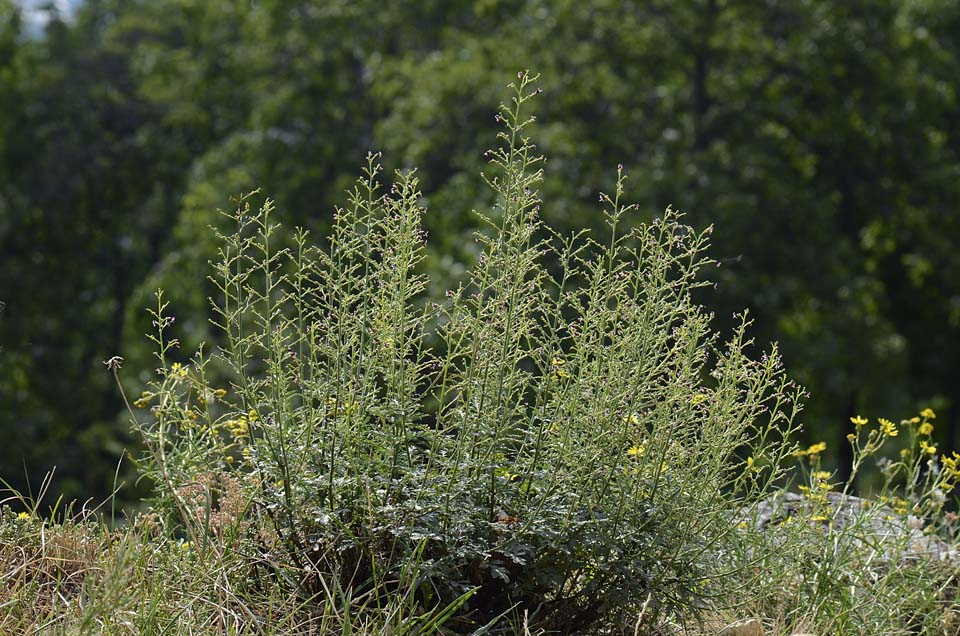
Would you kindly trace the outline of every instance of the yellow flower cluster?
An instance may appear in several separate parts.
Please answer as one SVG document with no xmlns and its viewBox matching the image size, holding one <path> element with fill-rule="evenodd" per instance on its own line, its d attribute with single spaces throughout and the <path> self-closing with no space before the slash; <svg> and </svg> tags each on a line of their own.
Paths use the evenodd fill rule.
<svg viewBox="0 0 960 636">
<path fill-rule="evenodd" d="M 908 447 L 900 449 L 899 454 L 902 460 L 906 461 L 913 456 L 916 449 L 918 457 L 935 456 L 937 451 L 937 445 L 928 440 L 922 439 L 917 442 L 917 436 L 928 437 L 933 433 L 934 427 L 929 421 L 937 416 L 931 408 L 925 408 L 919 415 L 906 419 L 901 420 L 900 427 L 909 432 L 911 441 Z M 891 420 L 884 418 L 878 418 L 878 427 L 870 430 L 865 441 L 861 442 L 860 436 L 861 428 L 870 421 L 860 414 L 850 418 L 850 422 L 854 424 L 857 430 L 847 435 L 848 441 L 852 444 L 857 455 L 863 457 L 874 454 L 881 448 L 887 439 L 897 437 L 901 429 Z"/>
<path fill-rule="evenodd" d="M 911 509 L 911 505 L 910 502 L 903 498 L 898 496 L 888 498 L 884 497 L 881 498 L 881 502 L 889 504 L 897 515 L 903 516 L 909 513 Z"/>
<path fill-rule="evenodd" d="M 825 451 L 827 447 L 826 443 L 821 441 L 811 445 L 807 449 L 795 451 L 791 456 L 798 458 L 808 457 L 812 460 L 817 458 L 821 453 Z"/>
<path fill-rule="evenodd" d="M 811 482 L 809 486 L 803 485 L 798 487 L 803 494 L 805 500 L 809 501 L 814 506 L 810 518 L 811 521 L 825 522 L 829 519 L 829 510 L 827 493 L 832 490 L 833 485 L 829 483 L 832 473 L 828 471 L 814 471 L 811 475 Z"/>
<path fill-rule="evenodd" d="M 945 475 L 949 481 L 954 482 L 960 481 L 960 456 L 956 451 L 952 451 L 951 456 L 941 455 L 941 461 Z"/>
<path fill-rule="evenodd" d="M 853 475 L 865 458 L 879 451 L 892 437 L 907 437 L 907 442 L 898 450 L 900 460 L 896 463 L 886 458 L 881 458 L 878 463 L 891 491 L 889 495 L 880 497 L 878 501 L 889 506 L 898 516 L 914 515 L 916 519 L 926 518 L 933 519 L 940 513 L 947 498 L 946 493 L 960 485 L 960 454 L 953 452 L 949 455 L 941 455 L 937 460 L 938 446 L 932 438 L 934 427 L 932 420 L 938 417 L 932 408 L 924 408 L 917 415 L 901 420 L 899 426 L 887 418 L 878 418 L 876 426 L 863 435 L 861 427 L 868 423 L 868 419 L 858 415 L 850 418 L 856 429 L 847 436 L 853 447 L 854 454 Z M 907 484 L 902 484 L 893 481 L 898 474 L 906 474 Z"/>
<path fill-rule="evenodd" d="M 256 422 L 259 418 L 256 410 L 252 410 L 246 415 L 242 415 L 237 418 L 227 420 L 223 425 L 235 438 L 239 439 L 249 437 L 249 422 Z"/>
<path fill-rule="evenodd" d="M 133 402 L 133 405 L 138 408 L 145 408 L 155 396 L 155 394 L 151 392 L 147 391 L 143 391 L 138 399 Z"/>
<path fill-rule="evenodd" d="M 919 415 L 906 419 L 901 422 L 902 425 L 919 425 L 918 432 L 921 435 L 931 435 L 934 429 L 933 425 L 929 420 L 936 419 L 936 413 L 929 407 L 922 410 Z"/>
<path fill-rule="evenodd" d="M 247 437 L 249 434 L 248 420 L 242 416 L 240 418 L 227 420 L 224 424 L 224 427 L 227 428 L 234 437 L 238 438 Z"/>
<path fill-rule="evenodd" d="M 570 376 L 562 367 L 567 363 L 559 357 L 552 357 L 551 362 L 552 371 L 551 380 L 558 381 Z"/>
</svg>

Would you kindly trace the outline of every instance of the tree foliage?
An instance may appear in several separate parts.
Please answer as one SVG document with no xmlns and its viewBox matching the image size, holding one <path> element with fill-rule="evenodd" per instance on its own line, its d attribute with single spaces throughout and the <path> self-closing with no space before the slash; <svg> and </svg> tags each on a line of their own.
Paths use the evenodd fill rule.
<svg viewBox="0 0 960 636">
<path fill-rule="evenodd" d="M 490 194 L 474 182 L 490 135 L 504 78 L 525 67 L 541 73 L 545 95 L 534 133 L 549 161 L 543 196 L 550 224 L 562 231 L 603 224 L 593 206 L 601 190 L 612 188 L 607 168 L 621 162 L 632 176 L 628 191 L 649 215 L 673 203 L 696 228 L 713 224 L 718 290 L 712 301 L 719 329 L 729 327 L 734 311 L 751 307 L 759 341 L 779 340 L 787 366 L 811 391 L 806 427 L 842 449 L 849 415 L 864 409 L 903 414 L 932 403 L 955 437 L 958 390 L 950 366 L 960 353 L 960 281 L 953 242 L 958 233 L 960 141 L 956 69 L 960 52 L 960 9 L 945 0 L 814 2 L 707 0 L 661 1 L 492 0 L 404 3 L 203 0 L 87 0 L 72 18 L 53 18 L 40 36 L 32 37 L 13 3 L 0 4 L 0 291 L 7 308 L 0 317 L 0 426 L 12 441 L 0 452 L 0 475 L 16 481 L 25 462 L 33 482 L 57 463 L 61 489 L 86 497 L 108 491 L 126 427 L 100 361 L 119 353 L 146 378 L 154 364 L 141 338 L 151 328 L 142 308 L 160 285 L 175 305 L 186 350 L 210 336 L 207 297 L 216 290 L 196 286 L 215 254 L 206 226 L 220 222 L 215 209 L 230 206 L 226 194 L 262 187 L 273 195 L 286 224 L 326 230 L 339 197 L 368 149 L 384 150 L 386 173 L 415 164 L 423 169 L 422 195 L 436 213 L 425 220 L 432 246 L 425 266 L 438 285 L 470 266 L 477 254 L 470 211 L 487 206 Z"/>
</svg>

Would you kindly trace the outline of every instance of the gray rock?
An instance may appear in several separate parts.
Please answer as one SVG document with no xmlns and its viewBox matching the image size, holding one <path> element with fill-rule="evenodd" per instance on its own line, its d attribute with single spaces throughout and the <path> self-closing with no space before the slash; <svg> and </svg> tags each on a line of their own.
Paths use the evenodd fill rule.
<svg viewBox="0 0 960 636">
<path fill-rule="evenodd" d="M 925 559 L 931 561 L 960 565 L 960 553 L 935 534 L 925 533 L 923 520 L 912 517 L 905 518 L 886 505 L 862 498 L 829 491 L 826 495 L 826 520 L 815 522 L 827 533 L 849 533 L 865 549 L 874 550 L 878 547 L 882 549 L 882 556 L 902 560 Z M 742 521 L 757 529 L 772 529 L 791 519 L 808 518 L 813 510 L 813 503 L 802 495 L 781 491 L 742 511 L 744 515 Z"/>
<path fill-rule="evenodd" d="M 764 630 L 761 621 L 756 618 L 751 618 L 738 621 L 729 625 L 720 631 L 720 636 L 764 636 Z"/>
</svg>

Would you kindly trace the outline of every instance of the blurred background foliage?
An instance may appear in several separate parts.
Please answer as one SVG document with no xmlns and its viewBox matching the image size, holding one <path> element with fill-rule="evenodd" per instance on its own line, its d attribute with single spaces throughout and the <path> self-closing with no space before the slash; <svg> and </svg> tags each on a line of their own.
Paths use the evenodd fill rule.
<svg viewBox="0 0 960 636">
<path fill-rule="evenodd" d="M 27 11 L 11 0 L 0 0 L 0 302 L 0 477 L 20 488 L 57 466 L 56 490 L 81 499 L 107 496 L 124 448 L 134 448 L 119 395 L 101 361 L 122 354 L 126 387 L 135 396 L 153 368 L 145 309 L 158 286 L 168 291 L 185 355 L 209 336 L 207 262 L 216 249 L 209 229 L 232 196 L 259 187 L 276 200 L 283 220 L 322 233 L 369 150 L 382 150 L 387 169 L 418 167 L 425 195 L 434 288 L 440 291 L 472 258 L 473 209 L 488 204 L 489 193 L 478 176 L 497 129 L 494 116 L 508 80 L 525 67 L 542 75 L 535 140 L 548 158 L 543 217 L 563 232 L 601 223 L 597 194 L 612 187 L 618 162 L 630 173 L 629 193 L 649 218 L 673 204 L 696 227 L 714 224 L 715 289 L 702 299 L 716 312 L 715 327 L 725 330 L 734 311 L 751 308 L 757 342 L 780 340 L 789 370 L 811 391 L 805 418 L 810 439 L 825 439 L 842 463 L 851 414 L 904 418 L 925 405 L 936 408 L 942 447 L 960 447 L 960 386 L 952 368 L 960 355 L 960 105 L 960 5 L 950 0 L 430 0 L 389 4 L 367 0 L 85 0 L 62 14 L 55 4 Z"/>
</svg>

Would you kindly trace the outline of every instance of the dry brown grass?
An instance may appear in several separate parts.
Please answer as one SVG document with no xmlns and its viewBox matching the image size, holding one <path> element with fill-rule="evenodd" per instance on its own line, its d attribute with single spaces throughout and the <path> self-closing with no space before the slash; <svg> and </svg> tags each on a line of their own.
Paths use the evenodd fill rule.
<svg viewBox="0 0 960 636">
<path fill-rule="evenodd" d="M 75 612 L 82 603 L 81 597 L 86 582 L 104 577 L 104 563 L 115 550 L 111 533 L 102 531 L 91 523 L 68 521 L 61 524 L 47 524 L 32 516 L 28 518 L 14 518 L 13 513 L 6 512 L 0 542 L 0 563 L 4 564 L 0 572 L 0 633 L 16 633 L 29 627 L 30 631 L 49 629 L 59 622 L 58 618 Z"/>
</svg>

